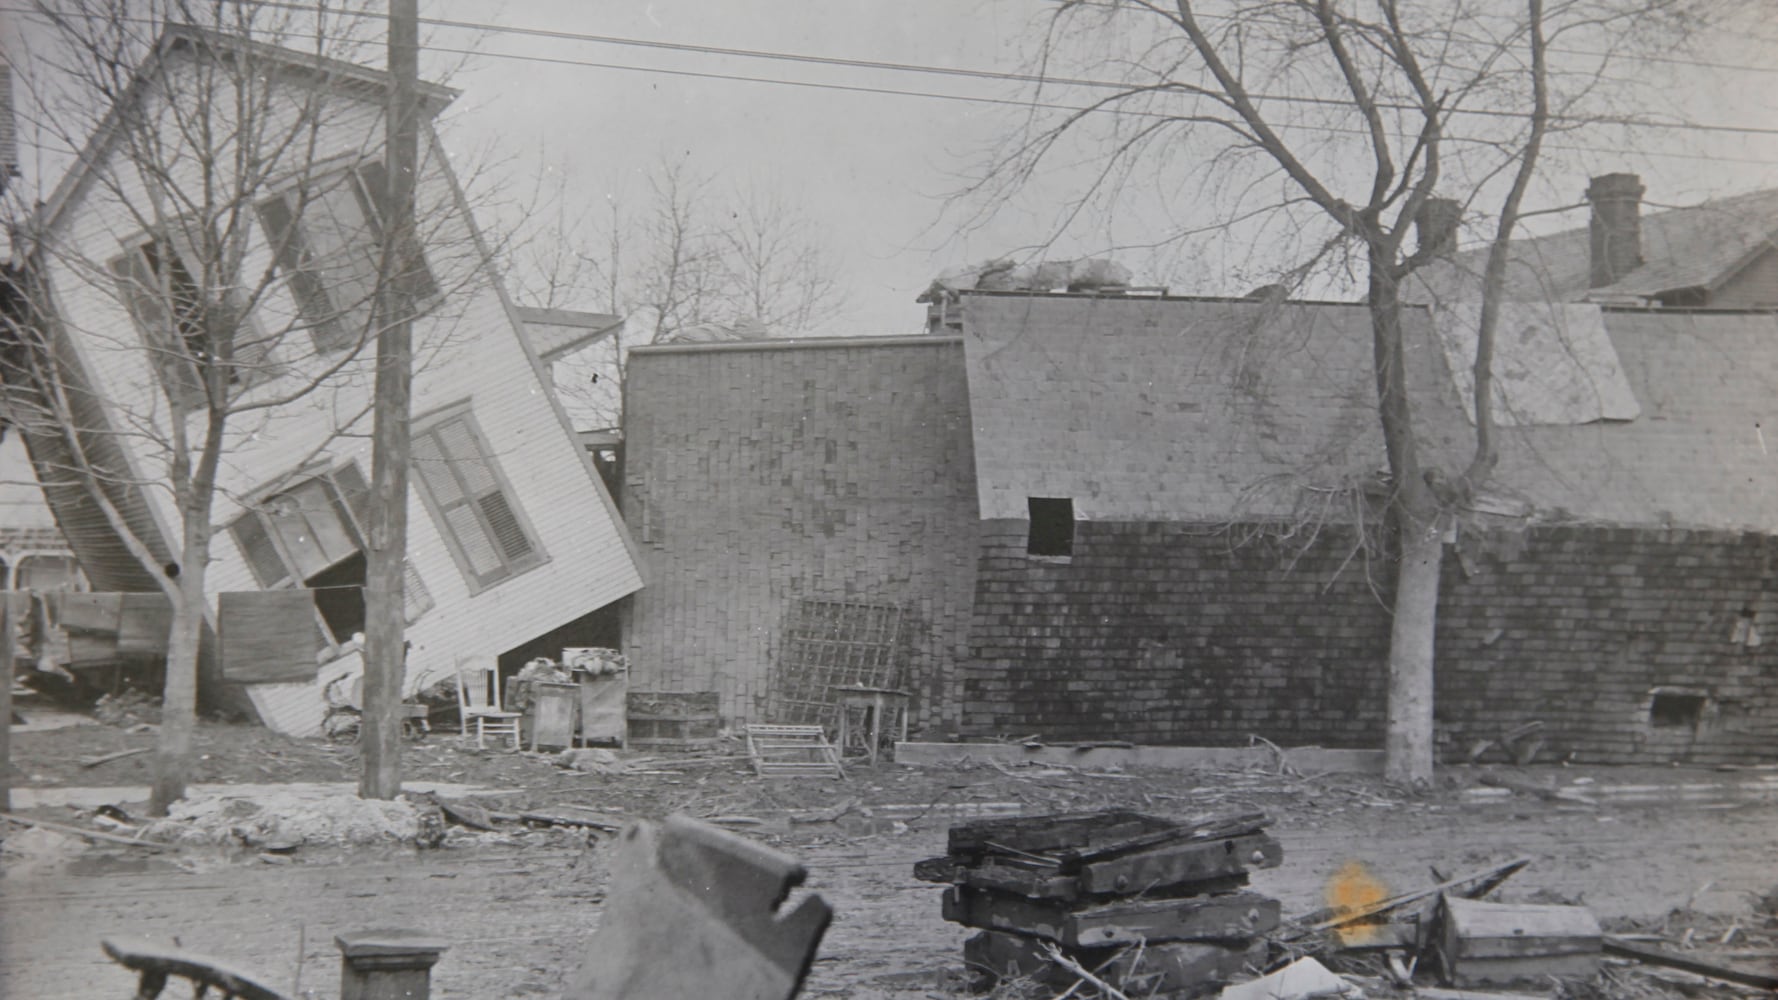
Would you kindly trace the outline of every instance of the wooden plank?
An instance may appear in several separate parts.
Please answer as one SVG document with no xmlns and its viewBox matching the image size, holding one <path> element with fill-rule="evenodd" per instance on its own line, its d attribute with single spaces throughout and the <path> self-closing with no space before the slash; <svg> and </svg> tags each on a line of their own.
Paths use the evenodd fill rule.
<svg viewBox="0 0 1778 1000">
<path fill-rule="evenodd" d="M 1090 894 L 1134 892 L 1178 886 L 1189 882 L 1242 875 L 1252 869 L 1276 867 L 1282 860 L 1282 846 L 1264 833 L 1225 839 L 1170 844 L 1154 849 L 1085 865 L 1079 876 L 1081 889 Z"/>
<path fill-rule="evenodd" d="M 1125 828 L 1131 831 L 1150 831 L 1171 828 L 1168 821 L 1127 810 L 1100 810 L 1088 812 L 984 820 L 950 827 L 947 838 L 947 852 L 955 857 L 973 857 L 988 852 L 990 843 L 1006 845 L 1028 853 L 1089 845 L 1094 830 Z"/>
<path fill-rule="evenodd" d="M 1070 956 L 1083 967 L 1136 997 L 1193 990 L 1229 981 L 1250 966 L 1259 966 L 1265 959 L 1265 942 L 1257 941 L 1247 945 L 1192 942 L 1149 944 L 1139 951 L 1118 947 L 1074 950 Z M 1040 939 L 997 931 L 981 931 L 964 942 L 965 964 L 997 981 L 1026 978 L 1057 989 L 1072 987 L 1079 977 L 1051 961 Z"/>
<path fill-rule="evenodd" d="M 1066 848 L 1053 853 L 1071 870 L 1075 865 L 1097 859 L 1123 855 L 1154 848 L 1184 840 L 1218 839 L 1260 832 L 1268 821 L 1263 812 L 1204 817 L 1185 821 L 1161 820 L 1167 825 L 1161 828 L 1131 831 L 1119 830 L 1091 831 L 1086 846 Z"/>
<path fill-rule="evenodd" d="M 682 816 L 672 816 L 660 825 L 637 821 L 619 835 L 611 867 L 611 883 L 598 928 L 585 950 L 587 957 L 563 994 L 564 1000 L 611 1000 L 658 997 L 746 997 L 752 1000 L 788 1000 L 796 994 L 833 913 L 818 896 L 804 896 L 793 905 L 781 906 L 791 888 L 803 882 L 805 869 L 789 857 L 744 838 Z"/>
<path fill-rule="evenodd" d="M 1280 908 L 1278 901 L 1249 892 L 1166 900 L 1133 900 L 1073 910 L 1063 903 L 1037 900 L 962 886 L 948 888 L 943 901 L 943 919 L 974 927 L 1048 938 L 1069 947 L 1092 947 L 1162 941 L 1246 939 L 1270 931 L 1278 925 Z"/>
<path fill-rule="evenodd" d="M 49 821 L 18 816 L 9 812 L 0 811 L 0 818 L 21 825 L 38 827 L 55 832 L 68 834 L 106 843 L 111 843 L 157 851 L 173 850 L 170 845 L 130 838 L 117 835 Z"/>
<path fill-rule="evenodd" d="M 1082 750 L 1065 747 L 1025 746 L 1021 744 L 897 742 L 894 759 L 898 765 L 929 766 L 954 766 L 966 758 L 977 761 L 990 760 L 1002 763 L 1041 763 L 1065 765 L 1097 770 L 1116 766 L 1179 770 L 1213 767 L 1276 769 L 1278 756 L 1271 748 L 1140 746 L 1126 748 L 1103 746 Z M 1303 747 L 1285 749 L 1289 764 L 1303 772 L 1326 772 L 1382 774 L 1385 761 L 1382 750 L 1347 750 Z"/>
<path fill-rule="evenodd" d="M 1298 924 L 1285 939 L 1292 940 L 1317 932 L 1351 924 L 1389 913 L 1445 892 L 1465 896 L 1482 895 L 1530 863 L 1530 858 L 1522 857 L 1493 868 L 1459 877 L 1424 889 L 1391 897 L 1380 902 L 1309 922 Z"/>
<path fill-rule="evenodd" d="M 1708 960 L 1626 940 L 1618 937 L 1608 936 L 1603 939 L 1602 948 L 1605 953 L 1635 959 L 1644 963 L 1672 968 L 1726 981 L 1768 990 L 1778 990 L 1778 975 L 1741 969 Z"/>
<path fill-rule="evenodd" d="M 316 653 L 321 641 L 312 592 L 300 589 L 263 591 L 225 592 L 218 596 L 218 630 L 221 641 L 221 670 L 226 681 L 242 683 L 280 683 L 313 681 L 318 671 Z"/>
</svg>

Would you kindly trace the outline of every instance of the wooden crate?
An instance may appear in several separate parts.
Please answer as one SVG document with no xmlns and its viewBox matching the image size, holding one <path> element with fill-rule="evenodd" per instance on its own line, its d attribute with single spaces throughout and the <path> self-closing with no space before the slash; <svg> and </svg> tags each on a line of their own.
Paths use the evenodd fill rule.
<svg viewBox="0 0 1778 1000">
<path fill-rule="evenodd" d="M 1439 918 L 1440 955 L 1447 980 L 1459 987 L 1505 984 L 1556 977 L 1589 977 L 1597 972 L 1603 948 L 1603 932 L 1592 912 L 1583 906 L 1481 902 L 1447 895 L 1442 898 Z"/>
</svg>

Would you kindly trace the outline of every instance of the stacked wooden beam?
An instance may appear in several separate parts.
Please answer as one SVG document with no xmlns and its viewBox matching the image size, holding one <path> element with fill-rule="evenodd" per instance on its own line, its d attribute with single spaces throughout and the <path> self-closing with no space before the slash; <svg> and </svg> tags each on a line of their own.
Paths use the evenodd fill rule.
<svg viewBox="0 0 1778 1000">
<path fill-rule="evenodd" d="M 945 919 L 981 930 L 965 944 L 965 960 L 987 987 L 1001 979 L 1025 977 L 1064 987 L 1076 981 L 1083 970 L 1133 995 L 1187 998 L 1213 993 L 1247 966 L 1264 963 L 1266 934 L 1279 924 L 1279 902 L 1246 889 L 1249 870 L 1279 865 L 1282 847 L 1265 832 L 1266 816 L 1252 813 L 1174 821 L 1121 810 L 983 821 L 951 828 L 946 856 L 917 863 L 914 875 L 925 881 L 949 883 L 942 908 Z"/>
</svg>

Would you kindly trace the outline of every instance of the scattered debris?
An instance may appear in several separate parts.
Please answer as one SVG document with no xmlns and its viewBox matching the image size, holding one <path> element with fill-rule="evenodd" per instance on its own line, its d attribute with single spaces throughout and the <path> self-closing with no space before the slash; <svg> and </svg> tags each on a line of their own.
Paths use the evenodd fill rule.
<svg viewBox="0 0 1778 1000">
<path fill-rule="evenodd" d="M 1220 995 L 1220 1000 L 1308 1000 L 1312 998 L 1363 997 L 1363 991 L 1347 980 L 1333 973 L 1312 957 L 1305 957 L 1267 975 L 1225 988 Z"/>
<path fill-rule="evenodd" d="M 563 750 L 554 757 L 557 766 L 571 770 L 589 773 L 611 774 L 627 772 L 630 768 L 614 751 L 603 748 L 578 748 Z"/>
<path fill-rule="evenodd" d="M 1558 977 L 1587 978 L 1598 972 L 1603 933 L 1593 912 L 1582 906 L 1483 902 L 1442 895 L 1438 915 L 1439 933 L 1433 935 L 1443 978 L 1448 984 L 1459 987 L 1501 985 Z"/>
<path fill-rule="evenodd" d="M 1616 936 L 1608 936 L 1603 939 L 1603 951 L 1609 954 L 1634 959 L 1640 962 L 1689 972 L 1724 981 L 1766 990 L 1778 990 L 1778 975 L 1750 971 L 1672 951 L 1632 942 Z"/>
<path fill-rule="evenodd" d="M 683 816 L 671 816 L 661 825 L 638 821 L 625 828 L 619 839 L 605 910 L 586 952 L 588 957 L 563 994 L 565 1000 L 614 1000 L 618 998 L 728 996 L 786 1000 L 796 995 L 833 913 L 820 896 L 803 896 L 793 905 L 779 906 L 807 874 L 795 860 L 753 842 Z"/>
<path fill-rule="evenodd" d="M 153 747 L 138 747 L 119 751 L 99 756 L 81 759 L 79 762 L 82 768 L 90 769 L 109 762 L 151 752 Z"/>
<path fill-rule="evenodd" d="M 161 709 L 158 699 L 137 689 L 129 688 L 119 693 L 102 695 L 93 705 L 93 715 L 100 723 L 124 728 L 132 732 L 136 731 L 135 727 L 146 724 L 158 724 L 161 716 Z"/>
<path fill-rule="evenodd" d="M 1179 822 L 1121 810 L 1097 812 L 982 821 L 950 828 L 946 856 L 917 863 L 913 874 L 922 880 L 949 883 L 943 902 L 944 918 L 980 930 L 965 944 L 965 960 L 995 981 L 1027 976 L 1062 988 L 1083 981 L 1144 996 L 1200 988 L 1225 982 L 1265 958 L 1263 935 L 1279 924 L 1279 902 L 1244 889 L 1250 870 L 1279 864 L 1283 849 L 1264 832 L 1266 816 L 1252 812 Z"/>
<path fill-rule="evenodd" d="M 0 812 L 0 818 L 17 824 L 107 843 L 113 843 L 152 850 L 165 850 L 167 845 L 149 841 L 37 819 L 24 817 L 9 813 Z M 6 843 L 11 844 L 11 837 Z"/>
<path fill-rule="evenodd" d="M 1530 863 L 1531 859 L 1522 857 L 1498 866 L 1443 882 L 1428 888 L 1391 897 L 1371 905 L 1332 915 L 1314 914 L 1302 919 L 1285 939 L 1294 940 L 1319 931 L 1328 930 L 1386 915 L 1413 904 L 1428 900 L 1443 893 L 1471 899 L 1483 896 Z"/>
<path fill-rule="evenodd" d="M 392 800 L 363 799 L 345 792 L 312 793 L 267 789 L 250 798 L 225 794 L 193 795 L 172 804 L 167 817 L 149 825 L 143 836 L 156 840 L 184 844 L 242 844 L 257 849 L 290 842 L 308 845 L 402 842 L 434 847 L 443 840 L 444 821 L 437 806 L 405 797 Z"/>
</svg>

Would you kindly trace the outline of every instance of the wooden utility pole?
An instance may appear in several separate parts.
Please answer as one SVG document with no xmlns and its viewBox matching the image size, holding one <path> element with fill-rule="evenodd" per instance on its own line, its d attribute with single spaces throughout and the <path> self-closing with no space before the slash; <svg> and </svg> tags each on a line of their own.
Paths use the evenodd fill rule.
<svg viewBox="0 0 1778 1000">
<path fill-rule="evenodd" d="M 391 82 L 386 134 L 388 190 L 384 192 L 383 275 L 377 294 L 379 325 L 374 405 L 370 547 L 367 555 L 364 693 L 360 797 L 388 799 L 400 794 L 400 703 L 403 684 L 405 635 L 404 594 L 410 431 L 413 297 L 410 293 L 414 268 L 414 207 L 418 152 L 418 53 L 417 0 L 389 0 L 388 67 Z"/>
<path fill-rule="evenodd" d="M 11 779 L 10 741 L 13 707 L 12 690 L 14 684 L 16 623 L 13 592 L 0 590 L 0 663 L 4 663 L 4 676 L 0 685 L 0 812 L 11 811 L 10 793 Z"/>
</svg>

